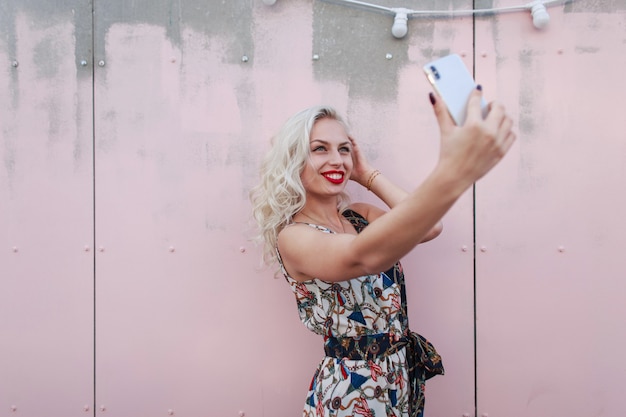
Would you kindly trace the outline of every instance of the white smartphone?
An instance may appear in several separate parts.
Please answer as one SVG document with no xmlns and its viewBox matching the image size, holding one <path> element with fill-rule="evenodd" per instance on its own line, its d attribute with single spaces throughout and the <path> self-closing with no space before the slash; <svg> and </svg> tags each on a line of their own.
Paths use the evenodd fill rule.
<svg viewBox="0 0 626 417">
<path fill-rule="evenodd" d="M 454 53 L 431 62 L 424 66 L 423 68 L 429 81 L 437 94 L 446 104 L 449 112 L 457 125 L 463 125 L 466 119 L 468 99 L 472 91 L 477 85 L 460 57 Z M 483 118 L 487 116 L 487 104 L 483 98 L 482 103 Z"/>
</svg>

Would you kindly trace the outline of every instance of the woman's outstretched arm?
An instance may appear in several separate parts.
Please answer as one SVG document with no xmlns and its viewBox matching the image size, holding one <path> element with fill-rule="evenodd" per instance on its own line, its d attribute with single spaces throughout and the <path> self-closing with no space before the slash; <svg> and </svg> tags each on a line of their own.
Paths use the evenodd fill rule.
<svg viewBox="0 0 626 417">
<path fill-rule="evenodd" d="M 441 139 L 440 156 L 435 168 L 422 184 L 393 206 L 390 211 L 380 216 L 358 235 L 321 233 L 307 226 L 286 227 L 279 235 L 278 246 L 287 271 L 293 278 L 302 281 L 313 278 L 329 281 L 341 281 L 368 274 L 375 274 L 387 269 L 418 245 L 464 192 L 476 181 L 492 169 L 503 157 L 513 144 L 516 135 L 512 132 L 512 122 L 501 105 L 492 102 L 488 116 L 483 120 L 480 106 L 481 92 L 476 90 L 469 98 L 467 122 L 462 126 L 456 126 L 448 113 L 444 103 L 434 99 L 434 109 L 440 129 Z"/>
</svg>

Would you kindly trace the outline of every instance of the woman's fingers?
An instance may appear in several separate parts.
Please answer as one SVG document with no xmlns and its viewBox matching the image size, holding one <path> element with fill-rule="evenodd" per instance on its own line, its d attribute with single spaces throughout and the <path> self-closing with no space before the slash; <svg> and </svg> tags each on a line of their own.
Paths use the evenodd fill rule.
<svg viewBox="0 0 626 417">
<path fill-rule="evenodd" d="M 348 136 L 349 139 L 352 146 L 352 151 L 353 169 L 350 178 L 355 181 L 359 183 L 364 184 L 366 177 L 372 170 L 369 165 L 369 163 L 355 140 L 352 136 Z"/>
<path fill-rule="evenodd" d="M 509 128 L 506 132 L 506 136 L 503 142 L 503 145 L 504 153 L 508 152 L 508 151 L 515 141 L 517 137 L 515 133 Z M 511 128 L 513 123 L 511 119 Z"/>
<path fill-rule="evenodd" d="M 468 99 L 466 123 L 478 122 L 483 120 L 482 109 L 482 89 L 477 88 L 472 91 Z"/>
<path fill-rule="evenodd" d="M 449 113 L 444 101 L 431 92 L 429 95 L 430 100 L 433 106 L 434 111 L 441 133 L 443 134 L 453 129 L 455 125 L 454 121 Z"/>
<path fill-rule="evenodd" d="M 515 140 L 516 136 L 512 129 L 514 124 L 512 118 L 506 114 L 504 106 L 498 103 L 493 103 L 492 108 L 494 113 L 492 123 L 495 127 L 495 135 L 496 139 L 502 146 L 505 151 L 505 153 Z"/>
<path fill-rule="evenodd" d="M 482 101 L 482 90 L 476 89 L 470 95 L 468 100 L 466 120 L 463 126 L 455 126 L 451 120 L 443 103 L 438 103 L 439 107 L 435 106 L 439 124 L 441 128 L 442 142 L 440 158 L 460 175 L 464 177 L 476 180 L 485 174 L 502 159 L 517 138 L 512 131 L 513 121 L 506 113 L 504 106 L 497 102 L 489 103 L 487 116 L 483 117 Z"/>
</svg>

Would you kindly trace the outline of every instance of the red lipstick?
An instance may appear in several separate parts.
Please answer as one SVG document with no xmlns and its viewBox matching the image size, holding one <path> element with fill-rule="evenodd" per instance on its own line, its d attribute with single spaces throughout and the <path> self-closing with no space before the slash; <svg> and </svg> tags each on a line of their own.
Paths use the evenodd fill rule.
<svg viewBox="0 0 626 417">
<path fill-rule="evenodd" d="M 344 172 L 340 171 L 336 171 L 335 170 L 331 171 L 327 171 L 321 174 L 328 180 L 328 181 L 334 184 L 339 184 L 343 183 L 344 179 Z"/>
</svg>

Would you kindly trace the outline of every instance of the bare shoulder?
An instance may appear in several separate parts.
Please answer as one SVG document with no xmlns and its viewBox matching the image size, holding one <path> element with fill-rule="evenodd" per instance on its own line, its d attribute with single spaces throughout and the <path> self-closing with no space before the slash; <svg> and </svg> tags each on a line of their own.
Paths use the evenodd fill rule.
<svg viewBox="0 0 626 417">
<path fill-rule="evenodd" d="M 278 234 L 277 239 L 278 249 L 282 251 L 288 251 L 288 249 L 293 247 L 298 244 L 301 240 L 312 232 L 315 231 L 314 228 L 304 223 L 291 223 L 283 228 Z"/>
<path fill-rule="evenodd" d="M 278 240 L 284 240 L 285 238 L 289 239 L 293 236 L 296 236 L 305 231 L 312 228 L 305 223 L 295 222 L 297 223 L 291 223 L 282 228 L 282 230 L 278 234 Z"/>
<path fill-rule="evenodd" d="M 319 230 L 306 224 L 296 223 L 285 228 L 279 233 L 277 244 L 284 268 L 289 276 L 295 280 L 301 282 L 313 279 L 336 282 L 363 275 L 360 264 L 360 258 L 356 257 L 351 247 L 356 235 L 348 233 L 331 233 L 327 231 Z"/>
<path fill-rule="evenodd" d="M 312 277 L 301 272 L 302 268 L 301 263 L 317 244 L 317 239 L 327 234 L 321 233 L 313 227 L 304 223 L 292 223 L 281 230 L 278 235 L 277 240 L 277 246 L 283 265 L 289 276 L 297 281 L 305 281 L 311 279 Z"/>
<path fill-rule="evenodd" d="M 348 208 L 358 213 L 367 219 L 371 223 L 379 217 L 386 213 L 386 211 L 374 205 L 368 203 L 360 202 L 352 203 Z"/>
</svg>

